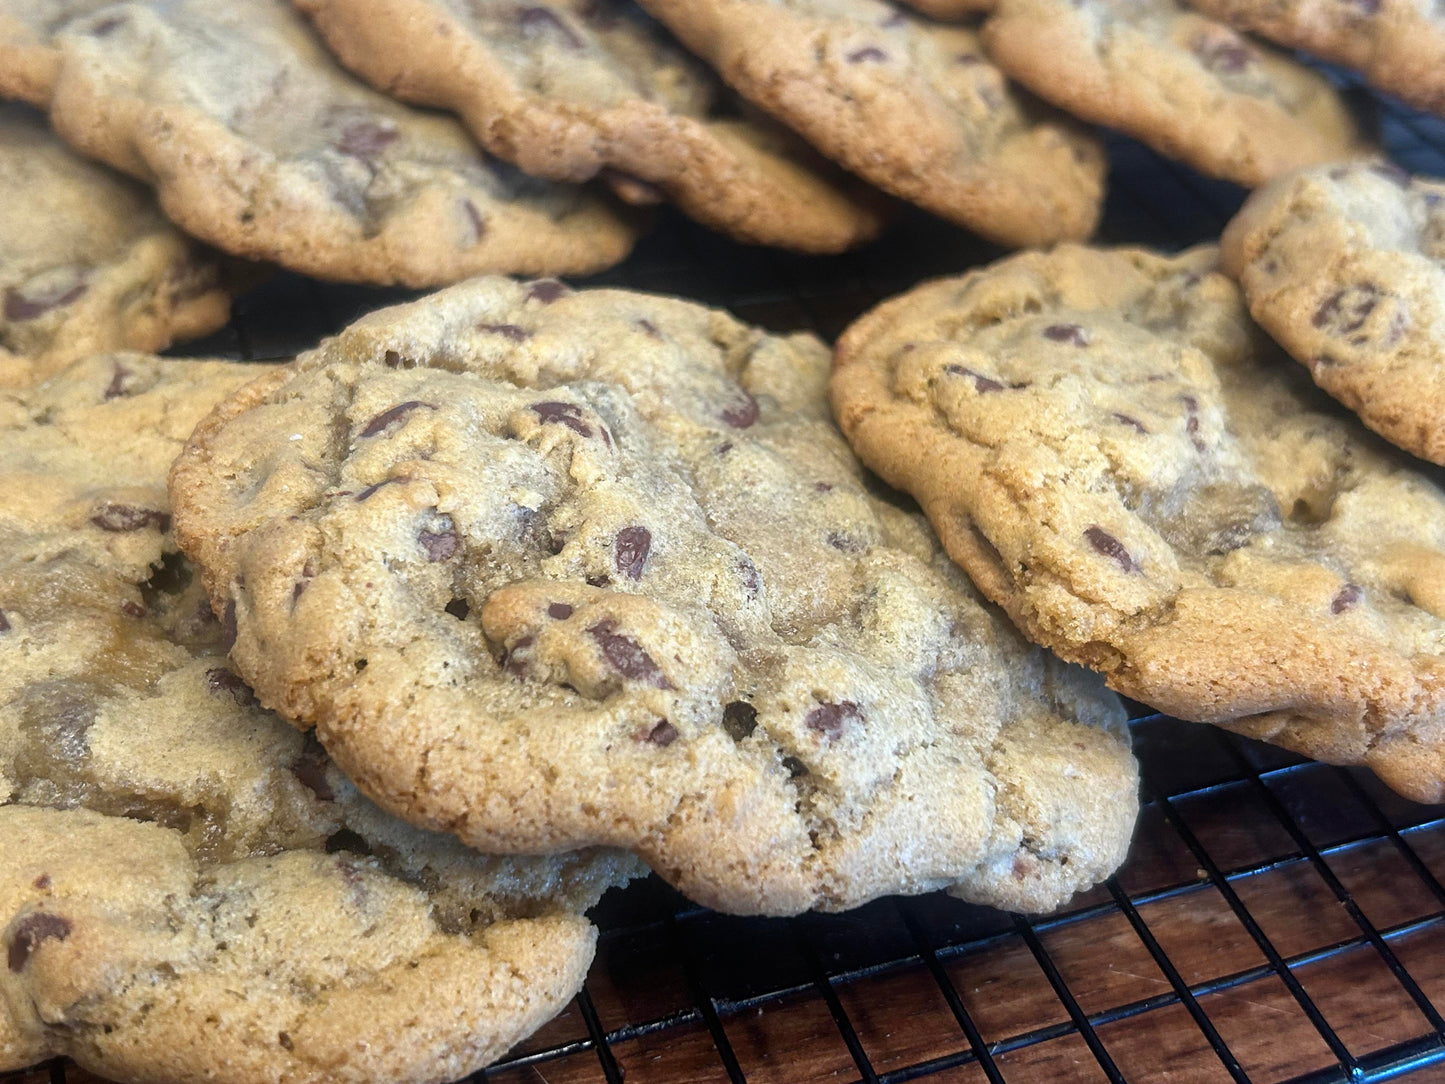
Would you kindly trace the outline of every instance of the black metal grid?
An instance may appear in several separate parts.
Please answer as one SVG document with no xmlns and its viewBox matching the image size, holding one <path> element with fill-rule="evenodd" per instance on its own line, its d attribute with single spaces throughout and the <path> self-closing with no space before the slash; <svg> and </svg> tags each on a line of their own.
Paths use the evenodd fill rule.
<svg viewBox="0 0 1445 1084">
<path fill-rule="evenodd" d="M 914 1081 L 1143 1080 L 1330 1081 L 1445 1080 L 1445 1022 L 1431 995 L 1445 1003 L 1445 894 L 1445 809 L 1405 803 L 1366 773 L 1317 765 L 1220 731 L 1140 711 L 1132 725 L 1143 768 L 1145 806 L 1133 855 L 1118 875 L 1047 918 L 1004 915 L 940 896 L 882 900 L 847 915 L 775 920 L 725 918 L 693 906 L 653 878 L 611 896 L 598 908 L 599 960 L 572 1010 L 476 1079 L 497 1082 L 745 1082 L 829 1080 L 892 1084 Z M 672 293 L 719 305 L 775 330 L 810 328 L 829 338 L 876 301 L 930 275 L 956 272 L 1001 252 L 924 215 L 907 212 L 886 238 L 866 250 L 827 260 L 739 248 L 669 215 L 625 265 L 593 281 Z M 1103 239 L 1176 248 L 1213 239 L 1243 198 L 1239 188 L 1204 179 L 1122 138 L 1111 143 L 1113 166 Z M 261 358 L 284 357 L 369 309 L 412 294 L 334 286 L 284 275 L 242 300 L 228 329 L 182 352 Z M 909 1055 L 883 1048 L 857 991 L 902 978 L 933 998 L 929 1049 Z M 969 965 L 1006 950 L 1036 967 L 1035 1016 L 1001 1026 L 993 1017 L 1010 999 L 981 997 L 962 977 Z M 1104 927 L 1126 931 L 1109 943 L 1151 961 L 1158 973 L 1148 991 L 1095 990 L 1092 971 L 1081 978 L 1068 956 Z M 1382 131 L 1394 160 L 1414 171 L 1445 174 L 1445 122 L 1383 102 Z M 1232 996 L 1271 998 L 1267 1029 L 1289 1027 L 1312 1042 L 1314 1051 L 1292 1064 L 1266 1066 Z M 1212 913 L 1206 932 L 1257 960 L 1200 975 L 1174 915 Z M 740 1024 L 801 1013 L 811 1022 L 773 1052 Z M 1365 998 L 1388 1008 L 1390 1026 L 1342 1027 Z M 65 1065 L 57 1064 L 0 1080 L 65 1082 Z M 1260 886 L 1281 884 L 1295 889 L 1265 914 Z M 1174 1046 L 1142 1071 L 1138 1054 L 1153 1043 Z M 1317 981 L 1349 965 L 1344 989 Z M 668 1054 L 686 1047 L 691 1059 L 671 1066 Z M 895 1022 L 907 1034 L 921 1015 Z"/>
</svg>

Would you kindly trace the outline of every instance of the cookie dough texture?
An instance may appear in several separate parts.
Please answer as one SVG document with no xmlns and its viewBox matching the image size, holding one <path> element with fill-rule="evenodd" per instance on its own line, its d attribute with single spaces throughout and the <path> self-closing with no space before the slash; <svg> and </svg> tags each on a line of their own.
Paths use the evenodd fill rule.
<svg viewBox="0 0 1445 1084">
<path fill-rule="evenodd" d="M 1372 429 L 1400 447 L 1436 463 L 1445 464 L 1445 183 L 1410 176 L 1392 165 L 1377 163 L 1320 168 L 1285 177 L 1252 197 L 1226 231 L 1221 250 L 1222 267 L 1240 282 L 1253 317 L 1297 360 L 1308 368 L 1318 385 L 1353 410 Z"/>
<path fill-rule="evenodd" d="M 47 110 L 58 133 L 79 150 L 154 185 L 165 213 L 187 231 L 229 252 L 328 279 L 425 287 L 488 271 L 584 273 L 618 262 L 632 245 L 633 229 L 606 201 L 584 189 L 536 180 L 484 155 L 455 121 L 400 105 L 345 74 L 285 0 L 194 0 L 103 3 L 98 0 L 13 0 L 0 15 L 0 93 L 23 97 Z"/>
<path fill-rule="evenodd" d="M 171 477 L 180 538 L 205 571 L 214 606 L 238 629 L 233 656 L 262 699 L 317 734 L 351 778 L 389 810 L 488 850 L 529 851 L 605 843 L 631 848 L 692 898 L 725 911 L 779 913 L 850 907 L 881 894 L 947 887 L 970 899 L 1017 909 L 1050 908 L 1122 861 L 1138 802 L 1120 706 L 1093 678 L 1030 647 L 980 601 L 914 515 L 874 495 L 826 412 L 827 351 L 812 337 L 775 338 L 692 303 L 617 291 L 570 293 L 557 283 L 486 279 L 367 317 L 291 367 L 229 399 L 197 432 Z"/>
<path fill-rule="evenodd" d="M 1445 113 L 1445 15 L 1437 4 L 1415 0 L 1268 0 L 1190 0 L 1193 6 L 1244 30 L 1252 31 L 1283 45 L 1359 70 L 1372 85 L 1423 109 Z"/>
<path fill-rule="evenodd" d="M 730 96 L 707 71 L 629 0 L 555 0 L 522 6 L 505 0 L 297 0 L 346 65 L 380 88 L 409 101 L 455 110 L 486 149 L 534 175 L 575 182 L 611 177 L 623 198 L 655 200 L 661 192 L 696 220 L 746 241 L 825 253 L 840 250 L 874 237 L 882 226 L 882 198 L 817 155 L 806 144 L 766 117 L 727 116 Z"/>
<path fill-rule="evenodd" d="M 876 185 L 1005 245 L 1024 246 L 1087 237 L 1096 225 L 1103 194 L 1105 159 L 1101 145 L 1078 124 L 1018 93 L 984 56 L 976 31 L 966 26 L 931 22 L 881 0 L 642 0 L 642 6 L 669 26 L 685 44 L 715 67 L 739 92 L 809 140 L 824 153 Z"/>
<path fill-rule="evenodd" d="M 1031 638 L 1105 674 L 1113 688 L 1181 718 L 1212 722 L 1329 762 L 1368 765 L 1399 792 L 1419 801 L 1440 801 L 1445 769 L 1445 496 L 1432 476 L 1343 416 L 1250 322 L 1236 285 L 1215 270 L 1216 252 L 1201 248 L 1172 259 L 1138 250 L 1065 246 L 926 285 L 880 306 L 849 329 L 839 343 L 831 394 L 839 422 L 862 457 L 887 480 L 917 496 L 950 553 Z"/>
<path fill-rule="evenodd" d="M 1347 103 L 1324 76 L 1279 51 L 1246 38 L 1226 24 L 1192 11 L 1176 0 L 1001 0 L 982 33 L 990 57 L 1012 78 L 1073 115 L 1123 131 L 1205 173 L 1253 188 L 1290 169 L 1360 156 L 1368 145 Z"/>
<path fill-rule="evenodd" d="M 24 105 L 0 105 L 0 387 L 42 380 L 81 356 L 114 349 L 161 349 L 175 340 L 204 334 L 222 325 L 228 317 L 231 279 L 215 256 L 167 223 L 144 188 L 74 154 L 50 133 L 42 117 Z"/>
<path fill-rule="evenodd" d="M 445 1081 L 476 1070 L 559 1010 L 581 985 L 595 935 L 581 913 L 605 888 L 635 872 L 631 857 L 603 852 L 532 859 L 490 858 L 469 852 L 449 836 L 420 832 L 387 816 L 356 792 L 315 743 L 261 708 L 224 658 L 224 629 L 212 616 L 198 577 L 170 543 L 164 470 L 191 426 L 216 399 L 262 371 L 261 367 L 125 356 L 89 358 L 28 393 L 0 395 L 0 946 L 0 1071 L 64 1054 L 117 1081 Z M 111 477 L 92 464 L 104 451 Z"/>
</svg>

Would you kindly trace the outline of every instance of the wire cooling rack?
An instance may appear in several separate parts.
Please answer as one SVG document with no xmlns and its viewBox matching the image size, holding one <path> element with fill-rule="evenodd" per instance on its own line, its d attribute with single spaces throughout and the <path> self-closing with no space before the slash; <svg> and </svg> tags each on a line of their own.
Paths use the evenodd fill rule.
<svg viewBox="0 0 1445 1084">
<path fill-rule="evenodd" d="M 1216 1081 L 1445 1081 L 1445 936 L 1445 807 L 1416 806 L 1392 794 L 1368 773 L 1319 765 L 1212 728 L 1179 722 L 1139 708 L 1131 725 L 1143 775 L 1143 811 L 1128 862 L 1114 877 L 1052 916 L 1030 918 L 978 908 L 941 895 L 885 899 L 844 915 L 767 920 L 720 916 L 692 905 L 654 878 L 607 897 L 597 910 L 600 950 L 584 991 L 561 1016 L 476 1079 L 505 1084 L 841 1084 Z M 829 338 L 877 301 L 931 275 L 956 272 L 1002 252 L 922 214 L 907 213 L 881 242 L 841 258 L 812 259 L 738 247 L 668 214 L 627 263 L 594 282 L 672 293 L 725 307 L 773 330 L 812 329 Z M 1214 239 L 1242 199 L 1240 189 L 1201 178 L 1126 140 L 1116 140 L 1103 239 L 1175 249 Z M 333 286 L 284 275 L 241 301 L 225 331 L 184 351 L 252 358 L 286 357 L 370 309 L 414 294 Z M 1445 122 L 1382 103 L 1382 132 L 1393 159 L 1410 170 L 1445 175 Z M 27 1073 L 0 1075 L 0 1084 L 78 1084 L 95 1078 L 59 1062 Z"/>
</svg>

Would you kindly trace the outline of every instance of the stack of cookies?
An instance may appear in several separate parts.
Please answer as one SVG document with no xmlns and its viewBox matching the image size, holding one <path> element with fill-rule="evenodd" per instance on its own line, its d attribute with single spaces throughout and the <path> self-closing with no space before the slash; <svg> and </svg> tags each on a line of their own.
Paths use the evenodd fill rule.
<svg viewBox="0 0 1445 1084">
<path fill-rule="evenodd" d="M 1231 24 L 1335 57 L 1432 108 L 1432 22 L 1381 3 L 1356 10 L 1332 37 L 1304 13 L 1168 0 L 916 0 L 917 11 L 880 0 L 247 0 L 0 0 L 0 132 L 0 1071 L 64 1054 L 118 1081 L 447 1081 L 485 1067 L 580 990 L 596 937 L 585 910 L 649 868 L 696 902 L 739 915 L 845 910 L 885 894 L 935 891 L 1024 913 L 1053 910 L 1123 861 L 1139 804 L 1121 692 L 1185 719 L 1216 723 L 1336 763 L 1363 764 L 1418 801 L 1445 797 L 1445 489 L 1422 458 L 1445 465 L 1437 355 L 1444 333 L 1445 188 L 1370 159 L 1370 134 L 1326 79 Z M 685 300 L 564 284 L 624 259 L 656 202 L 743 242 L 828 254 L 871 240 L 888 224 L 892 196 L 913 202 L 1005 246 L 1046 246 L 884 302 L 829 347 L 812 335 L 778 336 Z M 1260 187 L 1221 243 L 1176 255 L 1082 246 L 1100 216 L 1106 161 L 1098 138 L 1060 110 L 1123 130 L 1209 174 Z M 282 367 L 146 354 L 215 329 L 269 263 L 321 279 L 444 290 L 365 317 Z"/>
</svg>

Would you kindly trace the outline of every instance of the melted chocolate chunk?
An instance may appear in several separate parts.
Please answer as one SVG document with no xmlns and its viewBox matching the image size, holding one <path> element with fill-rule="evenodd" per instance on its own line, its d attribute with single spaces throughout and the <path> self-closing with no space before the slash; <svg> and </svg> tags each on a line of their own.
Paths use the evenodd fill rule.
<svg viewBox="0 0 1445 1084">
<path fill-rule="evenodd" d="M 229 669 L 222 667 L 208 669 L 206 676 L 208 688 L 213 695 L 228 694 L 238 706 L 249 707 L 257 702 L 253 691 L 241 677 Z"/>
<path fill-rule="evenodd" d="M 608 587 L 612 583 L 610 576 L 603 574 L 596 574 L 586 577 L 586 583 L 593 587 L 602 588 Z"/>
<path fill-rule="evenodd" d="M 1086 329 L 1080 325 L 1069 323 L 1061 323 L 1047 326 L 1043 332 L 1044 337 L 1054 342 L 1069 343 L 1078 347 L 1087 347 L 1091 341 Z"/>
<path fill-rule="evenodd" d="M 444 611 L 460 620 L 466 620 L 469 613 L 469 604 L 464 598 L 454 598 L 444 607 Z"/>
<path fill-rule="evenodd" d="M 609 665 L 624 677 L 663 689 L 675 688 L 652 658 L 639 643 L 617 630 L 614 621 L 606 619 L 586 629 L 596 642 Z"/>
<path fill-rule="evenodd" d="M 740 741 L 753 734 L 757 724 L 757 711 L 751 704 L 741 700 L 728 702 L 724 708 L 722 722 L 725 731 L 734 741 Z"/>
<path fill-rule="evenodd" d="M 102 397 L 107 401 L 123 396 L 125 392 L 126 379 L 132 374 L 117 361 L 114 366 L 112 379 Z"/>
<path fill-rule="evenodd" d="M 790 778 L 797 778 L 808 773 L 808 769 L 802 761 L 795 757 L 791 756 L 786 756 L 781 759 L 782 766 L 789 772 Z"/>
<path fill-rule="evenodd" d="M 5 292 L 3 309 L 6 320 L 18 322 L 33 320 L 55 309 L 76 301 L 88 291 L 88 282 L 81 276 L 46 288 L 28 290 L 23 287 L 8 287 Z"/>
<path fill-rule="evenodd" d="M 71 923 L 63 917 L 45 912 L 36 912 L 21 920 L 15 928 L 8 952 L 7 961 L 10 972 L 18 974 L 23 970 L 34 951 L 46 940 L 65 940 L 72 931 Z"/>
<path fill-rule="evenodd" d="M 32 882 L 35 889 L 41 891 L 46 891 L 52 886 L 52 877 L 47 873 L 43 873 Z"/>
<path fill-rule="evenodd" d="M 976 389 L 980 394 L 1003 391 L 1005 385 L 997 380 L 973 370 L 962 366 L 951 364 L 945 367 L 946 372 L 953 375 L 966 376 L 973 380 Z"/>
<path fill-rule="evenodd" d="M 1121 424 L 1125 425 L 1133 429 L 1138 433 L 1147 435 L 1148 431 L 1142 423 L 1130 416 L 1119 412 L 1114 412 L 1111 416 Z"/>
<path fill-rule="evenodd" d="M 584 420 L 581 408 L 571 403 L 556 401 L 549 401 L 533 404 L 530 409 L 539 416 L 544 424 L 553 423 L 563 424 L 583 437 L 592 437 L 592 427 Z"/>
<path fill-rule="evenodd" d="M 498 324 L 488 323 L 479 323 L 475 330 L 497 334 L 513 342 L 520 343 L 530 338 L 532 333 L 528 330 L 517 325 L 502 323 Z"/>
<path fill-rule="evenodd" d="M 842 736 L 846 725 L 852 720 L 862 724 L 864 717 L 858 705 L 850 700 L 839 703 L 825 702 L 812 709 L 805 718 L 805 723 L 809 728 L 822 734 L 826 739 L 835 740 Z"/>
<path fill-rule="evenodd" d="M 744 401 L 723 411 L 721 417 L 726 424 L 734 428 L 747 428 L 755 424 L 761 412 L 759 406 L 753 395 L 743 391 Z"/>
<path fill-rule="evenodd" d="M 529 285 L 524 296 L 524 300 L 535 300 L 543 304 L 550 304 L 563 297 L 572 293 L 572 289 L 557 279 L 538 279 Z"/>
<path fill-rule="evenodd" d="M 1334 293 L 1320 304 L 1312 318 L 1313 326 L 1332 335 L 1349 335 L 1360 330 L 1378 305 L 1383 292 L 1371 283 L 1353 284 Z"/>
<path fill-rule="evenodd" d="M 665 747 L 673 743 L 679 737 L 676 728 L 668 721 L 662 718 L 651 729 L 646 732 L 645 741 L 660 747 Z"/>
<path fill-rule="evenodd" d="M 549 32 L 555 34 L 570 48 L 580 51 L 584 46 L 583 40 L 551 11 L 546 8 L 538 6 L 529 6 L 521 9 L 517 16 L 519 23 L 524 30 L 530 32 Z"/>
<path fill-rule="evenodd" d="M 630 526 L 619 532 L 614 543 L 614 564 L 619 573 L 633 580 L 639 580 L 642 576 L 650 552 L 652 537 L 648 529 L 641 526 Z"/>
<path fill-rule="evenodd" d="M 460 544 L 459 536 L 452 530 L 437 532 L 423 530 L 418 533 L 418 541 L 425 551 L 430 562 L 438 562 L 448 560 L 458 552 Z"/>
<path fill-rule="evenodd" d="M 374 120 L 356 120 L 344 126 L 334 146 L 342 154 L 368 162 L 372 161 L 400 137 L 400 133 L 388 123 Z"/>
<path fill-rule="evenodd" d="M 170 514 L 159 511 L 118 504 L 106 503 L 90 519 L 91 523 L 105 531 L 115 533 L 124 533 L 136 531 L 152 526 L 163 532 L 169 530 L 171 522 Z"/>
<path fill-rule="evenodd" d="M 1364 589 L 1353 583 L 1347 583 L 1336 593 L 1331 602 L 1331 613 L 1337 615 L 1345 612 L 1355 607 L 1364 594 Z"/>
<path fill-rule="evenodd" d="M 551 602 L 547 608 L 547 613 L 550 618 L 557 620 L 564 620 L 570 617 L 574 613 L 574 609 L 571 605 L 561 602 Z"/>
<path fill-rule="evenodd" d="M 1138 570 L 1138 566 L 1124 546 L 1113 536 L 1098 526 L 1091 526 L 1084 531 L 1084 536 L 1096 552 L 1113 560 L 1124 572 L 1133 572 Z"/>
<path fill-rule="evenodd" d="M 360 438 L 369 438 L 381 432 L 387 428 L 394 422 L 404 417 L 415 410 L 423 408 L 433 410 L 438 409 L 434 405 L 420 401 L 412 400 L 397 405 L 375 416 L 360 433 Z"/>
<path fill-rule="evenodd" d="M 335 794 L 328 781 L 326 771 L 329 760 L 324 750 L 312 732 L 307 732 L 304 749 L 291 766 L 292 774 L 321 801 L 330 802 L 335 800 Z"/>
</svg>

